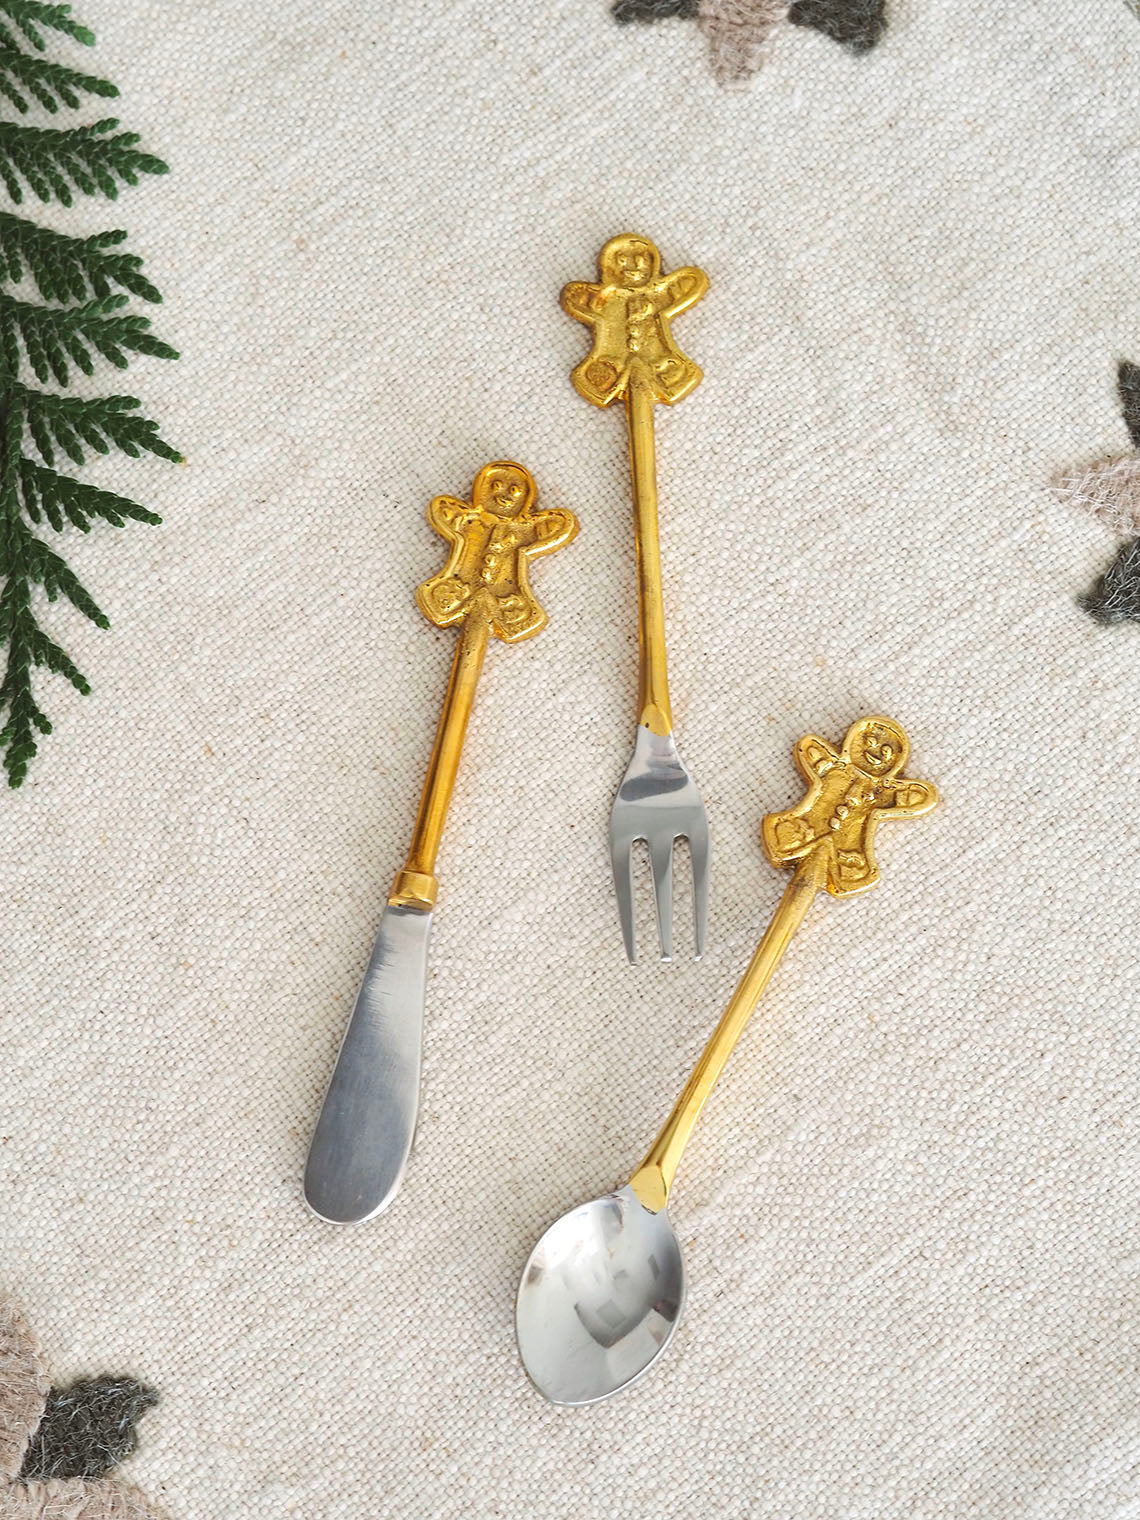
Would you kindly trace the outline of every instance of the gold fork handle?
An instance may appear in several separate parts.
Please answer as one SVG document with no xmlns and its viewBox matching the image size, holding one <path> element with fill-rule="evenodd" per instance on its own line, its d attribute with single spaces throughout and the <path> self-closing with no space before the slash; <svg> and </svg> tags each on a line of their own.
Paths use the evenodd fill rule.
<svg viewBox="0 0 1140 1520">
<path fill-rule="evenodd" d="M 666 736 L 672 732 L 672 716 L 668 689 L 664 610 L 659 539 L 654 426 L 655 397 L 638 361 L 633 361 L 626 394 L 627 417 L 635 514 L 635 530 L 638 577 L 640 668 L 639 722 L 656 735 Z"/>
<path fill-rule="evenodd" d="M 826 877 L 826 854 L 817 847 L 804 858 L 787 886 L 755 954 L 663 1128 L 629 1182 L 642 1205 L 655 1214 L 664 1208 L 683 1152 L 705 1102 L 758 1003 L 774 971 Z"/>
<path fill-rule="evenodd" d="M 409 851 L 403 868 L 398 872 L 388 899 L 389 905 L 431 912 L 439 887 L 433 870 L 454 785 L 465 735 L 490 631 L 490 621 L 481 608 L 473 607 L 464 621 L 453 662 L 447 692 L 429 764 Z"/>
</svg>

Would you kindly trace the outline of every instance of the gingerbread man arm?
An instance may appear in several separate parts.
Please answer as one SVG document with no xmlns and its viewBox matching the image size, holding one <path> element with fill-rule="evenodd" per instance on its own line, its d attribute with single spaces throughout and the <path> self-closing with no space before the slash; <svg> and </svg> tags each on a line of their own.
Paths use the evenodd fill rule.
<svg viewBox="0 0 1140 1520">
<path fill-rule="evenodd" d="M 593 325 L 604 303 L 600 287 L 586 282 L 572 282 L 563 288 L 560 298 L 561 305 L 566 312 L 577 320 L 588 325 Z"/>
<path fill-rule="evenodd" d="M 431 526 L 443 537 L 454 543 L 458 541 L 463 526 L 478 515 L 478 510 L 471 504 L 449 495 L 443 495 L 432 498 L 428 510 L 428 519 Z"/>
<path fill-rule="evenodd" d="M 881 819 L 917 816 L 930 810 L 939 800 L 936 788 L 927 782 L 901 778 L 893 782 L 875 801 L 868 816 L 860 847 L 836 848 L 830 859 L 826 884 L 828 892 L 836 896 L 853 895 L 875 886 L 880 878 L 874 847 L 875 832 Z"/>
<path fill-rule="evenodd" d="M 839 755 L 826 741 L 815 735 L 807 735 L 800 739 L 794 747 L 794 759 L 797 767 L 806 780 L 813 782 L 821 780 L 823 776 L 839 759 Z"/>
<path fill-rule="evenodd" d="M 691 307 L 706 294 L 709 284 L 707 275 L 698 268 L 690 266 L 675 271 L 658 281 L 658 288 L 666 303 L 660 308 L 663 315 L 670 318 Z"/>
<path fill-rule="evenodd" d="M 883 811 L 889 811 L 895 816 L 910 817 L 924 814 L 936 806 L 939 799 L 937 789 L 928 782 L 906 778 L 900 778 L 893 782 L 891 790 L 891 800 L 883 806 Z"/>
<path fill-rule="evenodd" d="M 533 558 L 550 552 L 571 541 L 578 531 L 578 520 L 569 510 L 547 509 L 533 515 L 534 536 L 527 551 L 529 557 Z"/>
</svg>

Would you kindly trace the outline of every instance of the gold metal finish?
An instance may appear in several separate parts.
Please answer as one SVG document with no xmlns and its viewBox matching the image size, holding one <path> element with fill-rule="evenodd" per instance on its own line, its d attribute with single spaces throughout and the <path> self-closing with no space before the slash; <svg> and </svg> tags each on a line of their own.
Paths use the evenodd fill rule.
<svg viewBox="0 0 1140 1520">
<path fill-rule="evenodd" d="M 795 872 L 744 975 L 663 1128 L 629 1182 L 642 1205 L 654 1213 L 664 1208 L 684 1149 L 705 1102 L 816 893 L 825 888 L 835 896 L 851 895 L 872 887 L 880 879 L 871 844 L 880 820 L 917 816 L 936 806 L 938 795 L 932 784 L 900 776 L 909 754 L 909 742 L 901 726 L 890 718 L 871 716 L 852 724 L 839 751 L 815 736 L 807 736 L 795 746 L 795 762 L 809 784 L 805 797 L 794 808 L 764 817 L 762 841 L 772 865 L 796 864 Z"/>
<path fill-rule="evenodd" d="M 637 374 L 631 377 L 626 399 L 631 468 L 635 510 L 635 533 L 639 612 L 639 722 L 661 737 L 672 732 L 672 715 L 668 687 L 664 607 L 660 555 L 655 459 L 654 398 L 645 381 Z"/>
<path fill-rule="evenodd" d="M 537 488 L 528 471 L 516 462 L 499 461 L 486 465 L 475 478 L 471 503 L 448 496 L 435 497 L 428 508 L 428 521 L 452 546 L 446 568 L 417 588 L 417 603 L 430 621 L 443 628 L 462 622 L 462 636 L 458 644 L 407 859 L 395 878 L 388 904 L 430 912 L 439 891 L 434 866 L 489 635 L 511 644 L 536 635 L 548 622 L 529 585 L 528 562 L 568 543 L 578 531 L 577 518 L 567 510 L 537 510 Z"/>
<path fill-rule="evenodd" d="M 391 905 L 430 911 L 436 902 L 438 887 L 434 866 L 458 768 L 458 764 L 491 626 L 484 609 L 474 605 L 465 619 L 453 661 L 449 683 L 426 776 L 412 838 L 405 863 L 396 876 L 387 902 Z"/>
<path fill-rule="evenodd" d="M 671 331 L 670 320 L 700 299 L 708 289 L 707 275 L 693 266 L 663 276 L 659 250 L 650 240 L 629 233 L 610 239 L 599 255 L 600 283 L 573 282 L 563 289 L 560 302 L 567 313 L 593 329 L 592 353 L 571 373 L 576 390 L 590 402 L 602 408 L 623 397 L 626 402 L 635 514 L 638 574 L 640 667 L 639 722 L 661 737 L 673 729 L 667 679 L 664 615 L 660 560 L 653 410 L 658 402 L 671 405 L 685 396 L 702 380 L 702 370 L 678 348 Z"/>
</svg>

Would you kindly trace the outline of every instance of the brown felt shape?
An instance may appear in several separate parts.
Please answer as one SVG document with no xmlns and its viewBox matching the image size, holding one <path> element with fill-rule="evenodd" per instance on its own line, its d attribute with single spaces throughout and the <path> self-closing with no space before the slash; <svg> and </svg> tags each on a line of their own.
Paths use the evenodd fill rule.
<svg viewBox="0 0 1140 1520">
<path fill-rule="evenodd" d="M 0 1480 L 15 1478 L 21 1468 L 30 1436 L 40 1422 L 49 1386 L 49 1381 L 31 1331 L 24 1317 L 11 1301 L 0 1299 Z"/>
<path fill-rule="evenodd" d="M 771 50 L 776 29 L 788 14 L 787 0 L 702 0 L 699 14 L 700 26 L 707 40 L 714 73 L 719 83 L 730 86 L 744 83 L 762 66 Z"/>
<path fill-rule="evenodd" d="M 166 1520 L 163 1515 L 135 1486 L 96 1480 L 53 1480 L 48 1482 L 12 1486 L 0 1496 L 0 1520 Z"/>
<path fill-rule="evenodd" d="M 1118 533 L 1132 535 L 1140 534 L 1140 455 L 1130 454 L 1122 457 L 1106 459 L 1085 467 L 1063 469 L 1053 477 L 1052 486 L 1058 497 L 1067 504 L 1084 510 Z"/>
</svg>

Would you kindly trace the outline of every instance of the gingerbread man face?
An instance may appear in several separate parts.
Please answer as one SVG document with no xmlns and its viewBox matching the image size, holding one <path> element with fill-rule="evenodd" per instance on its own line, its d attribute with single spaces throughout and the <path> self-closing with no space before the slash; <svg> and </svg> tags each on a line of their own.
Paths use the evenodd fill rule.
<svg viewBox="0 0 1140 1520">
<path fill-rule="evenodd" d="M 640 289 L 659 276 L 661 267 L 659 250 L 648 240 L 633 234 L 623 234 L 610 240 L 603 248 L 599 256 L 599 267 L 604 283 L 616 285 L 629 289 Z"/>
<path fill-rule="evenodd" d="M 536 492 L 533 479 L 523 467 L 507 462 L 488 464 L 480 470 L 474 482 L 472 494 L 474 506 L 494 513 L 501 517 L 510 518 L 528 510 L 533 504 Z"/>
<path fill-rule="evenodd" d="M 905 764 L 909 753 L 909 742 L 901 727 L 890 719 L 862 719 L 852 726 L 845 740 L 844 749 L 853 764 L 870 776 L 885 777 L 897 774 Z"/>
</svg>

